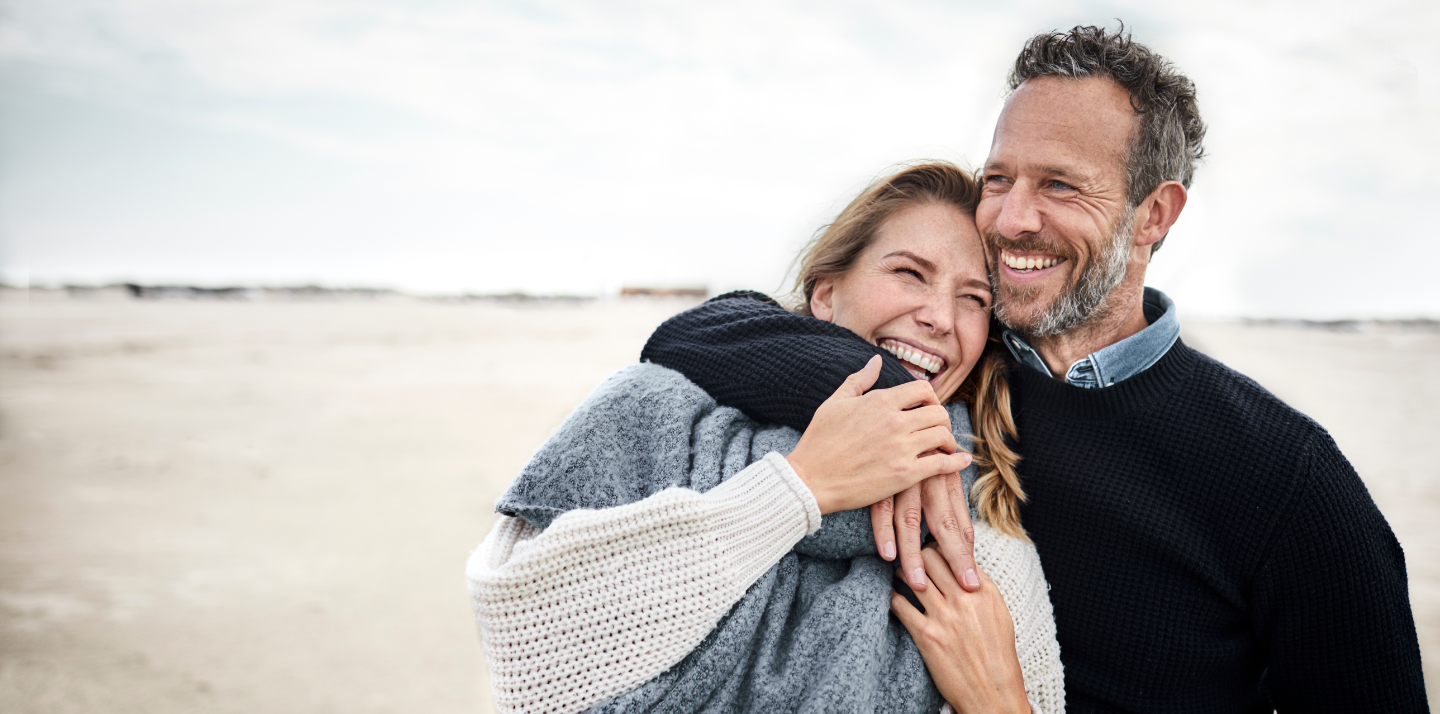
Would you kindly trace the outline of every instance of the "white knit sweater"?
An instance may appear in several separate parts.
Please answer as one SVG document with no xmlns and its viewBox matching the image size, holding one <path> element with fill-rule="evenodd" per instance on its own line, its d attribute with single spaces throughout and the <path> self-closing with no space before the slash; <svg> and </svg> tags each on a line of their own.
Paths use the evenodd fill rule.
<svg viewBox="0 0 1440 714">
<path fill-rule="evenodd" d="M 821 527 L 817 502 L 783 456 L 772 452 L 707 493 L 672 487 L 636 503 L 600 510 L 577 510 L 561 515 L 543 532 L 520 519 L 502 516 L 466 565 L 469 587 L 484 646 L 498 712 L 579 712 L 640 685 L 674 666 L 696 647 L 750 586 L 805 536 Z M 997 585 L 1014 619 L 1017 649 L 1032 707 L 1053 714 L 1063 712 L 1063 678 L 1048 591 L 1033 544 L 1004 536 L 983 523 L 976 523 L 975 560 Z"/>
</svg>

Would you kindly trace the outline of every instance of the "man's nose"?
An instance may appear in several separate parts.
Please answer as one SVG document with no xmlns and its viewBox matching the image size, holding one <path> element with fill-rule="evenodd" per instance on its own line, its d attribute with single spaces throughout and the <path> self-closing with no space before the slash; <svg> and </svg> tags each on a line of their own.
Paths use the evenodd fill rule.
<svg viewBox="0 0 1440 714">
<path fill-rule="evenodd" d="M 996 230 L 1005 238 L 1016 239 L 1028 234 L 1038 233 L 1042 227 L 1041 215 L 1037 205 L 1037 197 L 1032 189 L 1024 186 L 1015 186 L 1006 194 L 996 221 Z"/>
</svg>

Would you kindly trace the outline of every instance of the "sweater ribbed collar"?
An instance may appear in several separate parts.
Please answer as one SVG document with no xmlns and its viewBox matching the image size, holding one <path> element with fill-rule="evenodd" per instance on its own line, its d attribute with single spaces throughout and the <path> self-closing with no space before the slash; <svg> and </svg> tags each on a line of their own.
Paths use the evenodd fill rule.
<svg viewBox="0 0 1440 714">
<path fill-rule="evenodd" d="M 1035 370 L 1018 365 L 1011 367 L 1009 379 L 1017 400 L 1018 411 L 1035 411 L 1051 417 L 1080 421 L 1114 420 L 1129 417 L 1163 405 L 1167 397 L 1187 381 L 1201 361 L 1201 356 L 1178 339 L 1164 356 L 1148 369 L 1128 379 L 1103 389 L 1088 389 L 1067 384 L 1046 376 Z"/>
</svg>

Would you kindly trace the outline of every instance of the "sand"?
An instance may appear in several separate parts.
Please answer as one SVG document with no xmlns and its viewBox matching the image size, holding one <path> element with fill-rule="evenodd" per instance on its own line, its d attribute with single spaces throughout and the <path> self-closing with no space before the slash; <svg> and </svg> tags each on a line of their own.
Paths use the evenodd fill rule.
<svg viewBox="0 0 1440 714">
<path fill-rule="evenodd" d="M 650 330 L 684 301 L 608 301 L 556 307 L 434 303 L 404 298 L 318 302 L 135 301 L 114 296 L 79 299 L 33 292 L 25 302 L 12 292 L 0 298 L 0 712 L 489 712 L 483 660 L 464 588 L 462 563 L 490 525 L 492 503 L 532 450 L 603 376 L 634 359 Z M 1440 414 L 1440 333 L 1373 328 L 1352 332 L 1216 323 L 1186 323 L 1186 339 L 1251 376 L 1328 427 L 1356 466 L 1406 549 L 1415 611 L 1433 693 L 1440 676 L 1440 475 L 1429 448 Z"/>
</svg>

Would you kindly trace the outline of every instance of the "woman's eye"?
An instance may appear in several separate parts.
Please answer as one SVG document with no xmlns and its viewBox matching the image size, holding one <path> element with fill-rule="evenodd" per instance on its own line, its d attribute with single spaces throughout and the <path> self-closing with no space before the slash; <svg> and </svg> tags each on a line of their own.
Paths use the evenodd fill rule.
<svg viewBox="0 0 1440 714">
<path fill-rule="evenodd" d="M 917 279 L 924 279 L 919 272 L 913 269 L 909 268 L 898 268 L 895 272 L 902 274 L 907 274 Z"/>
</svg>

